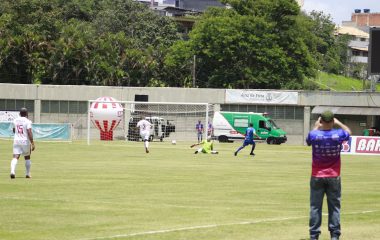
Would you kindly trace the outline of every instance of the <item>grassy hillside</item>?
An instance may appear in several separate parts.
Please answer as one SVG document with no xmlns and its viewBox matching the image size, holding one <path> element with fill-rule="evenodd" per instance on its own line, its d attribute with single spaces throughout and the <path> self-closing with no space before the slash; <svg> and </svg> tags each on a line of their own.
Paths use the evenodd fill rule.
<svg viewBox="0 0 380 240">
<path fill-rule="evenodd" d="M 347 77 L 340 75 L 330 74 L 323 72 L 321 72 L 317 78 L 310 81 L 316 83 L 320 90 L 342 91 L 363 91 L 363 81 L 358 79 Z M 370 88 L 370 82 L 366 81 L 364 90 Z M 376 91 L 380 91 L 380 84 L 378 84 L 377 87 Z"/>
</svg>

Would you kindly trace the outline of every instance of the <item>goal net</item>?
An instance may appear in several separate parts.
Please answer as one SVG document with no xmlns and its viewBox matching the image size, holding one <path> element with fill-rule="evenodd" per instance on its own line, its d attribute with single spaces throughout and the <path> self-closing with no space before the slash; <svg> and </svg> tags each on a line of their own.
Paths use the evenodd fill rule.
<svg viewBox="0 0 380 240">
<path fill-rule="evenodd" d="M 188 141 L 197 142 L 197 131 L 196 126 L 200 120 L 203 127 L 202 136 L 204 140 L 207 134 L 211 134 L 209 124 L 214 111 L 213 105 L 206 103 L 184 103 L 162 102 L 139 102 L 117 101 L 109 101 L 89 100 L 87 139 L 88 145 L 94 140 L 112 140 L 141 141 L 140 132 L 136 125 L 141 119 L 145 119 L 153 125 L 150 131 L 150 141 Z"/>
</svg>

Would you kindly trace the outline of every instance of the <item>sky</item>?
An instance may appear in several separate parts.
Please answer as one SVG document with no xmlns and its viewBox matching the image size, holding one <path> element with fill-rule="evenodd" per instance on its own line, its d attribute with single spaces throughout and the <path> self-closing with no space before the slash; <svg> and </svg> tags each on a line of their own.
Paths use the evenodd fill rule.
<svg viewBox="0 0 380 240">
<path fill-rule="evenodd" d="M 307 12 L 309 12 L 313 10 L 322 11 L 326 14 L 330 14 L 333 20 L 337 25 L 341 25 L 342 21 L 351 21 L 351 15 L 354 11 L 354 9 L 362 9 L 362 11 L 367 8 L 371 10 L 371 12 L 380 12 L 380 0 L 304 0 L 304 6 L 301 8 Z"/>
</svg>

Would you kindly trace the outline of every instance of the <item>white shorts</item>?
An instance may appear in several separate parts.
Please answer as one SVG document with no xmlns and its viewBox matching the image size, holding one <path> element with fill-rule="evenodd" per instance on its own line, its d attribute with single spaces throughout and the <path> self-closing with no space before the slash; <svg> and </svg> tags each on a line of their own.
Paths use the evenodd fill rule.
<svg viewBox="0 0 380 240">
<path fill-rule="evenodd" d="M 29 156 L 31 151 L 31 145 L 29 144 L 27 145 L 13 145 L 13 154 L 15 154 L 25 156 Z"/>
<path fill-rule="evenodd" d="M 144 140 L 149 140 L 150 134 L 149 132 L 145 133 L 140 133 L 141 138 Z"/>
</svg>

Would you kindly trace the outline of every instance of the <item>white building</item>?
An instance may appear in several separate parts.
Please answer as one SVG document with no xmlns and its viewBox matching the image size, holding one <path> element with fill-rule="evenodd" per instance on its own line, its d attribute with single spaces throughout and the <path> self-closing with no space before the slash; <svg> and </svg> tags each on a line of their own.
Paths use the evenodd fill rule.
<svg viewBox="0 0 380 240">
<path fill-rule="evenodd" d="M 368 63 L 368 54 L 369 38 L 369 34 L 355 27 L 351 26 L 341 26 L 336 29 L 336 34 L 341 35 L 348 35 L 352 38 L 348 45 L 348 54 L 351 63 Z"/>
</svg>

